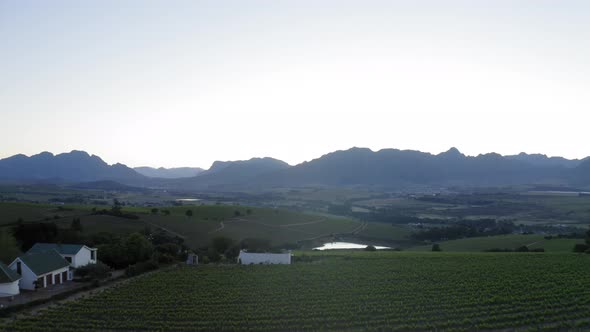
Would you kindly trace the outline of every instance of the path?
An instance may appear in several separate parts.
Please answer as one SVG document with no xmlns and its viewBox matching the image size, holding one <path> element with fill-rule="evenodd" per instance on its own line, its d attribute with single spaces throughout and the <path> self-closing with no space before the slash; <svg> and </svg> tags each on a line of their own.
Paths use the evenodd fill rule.
<svg viewBox="0 0 590 332">
<path fill-rule="evenodd" d="M 154 223 L 143 220 L 145 223 L 155 227 L 163 230 L 167 232 L 184 240 L 186 237 L 178 233 L 161 226 Z"/>
</svg>

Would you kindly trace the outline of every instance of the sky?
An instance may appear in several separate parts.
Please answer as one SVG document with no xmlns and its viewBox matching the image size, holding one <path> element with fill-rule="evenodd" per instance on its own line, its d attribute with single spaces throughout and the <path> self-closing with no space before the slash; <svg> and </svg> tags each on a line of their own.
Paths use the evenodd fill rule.
<svg viewBox="0 0 590 332">
<path fill-rule="evenodd" d="M 57 1 L 0 0 L 0 159 L 19 153 L 30 155 L 45 151 L 59 153 L 77 149 L 98 155 L 109 163 L 121 162 L 130 166 L 210 166 L 214 160 L 238 160 L 269 156 L 295 164 L 335 151 L 353 147 L 413 149 L 437 154 L 454 147 L 469 155 L 492 152 L 511 154 L 522 152 L 581 158 L 589 156 L 590 90 L 590 2 L 561 0 L 397 1 L 278 1 L 171 1 Z"/>
</svg>

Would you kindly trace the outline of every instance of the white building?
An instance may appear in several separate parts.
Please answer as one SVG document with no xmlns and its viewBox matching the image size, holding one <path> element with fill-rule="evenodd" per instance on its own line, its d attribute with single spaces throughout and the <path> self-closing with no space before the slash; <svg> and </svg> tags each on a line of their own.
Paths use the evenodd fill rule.
<svg viewBox="0 0 590 332">
<path fill-rule="evenodd" d="M 97 249 L 88 247 L 84 245 L 72 244 L 37 243 L 26 253 L 34 253 L 45 252 L 51 250 L 55 250 L 65 259 L 69 262 L 72 268 L 76 268 L 90 264 L 96 264 L 97 260 Z"/>
<path fill-rule="evenodd" d="M 45 252 L 31 253 L 27 253 L 15 259 L 8 267 L 17 273 L 21 276 L 19 287 L 23 289 L 32 290 L 36 288 L 44 288 L 56 284 L 61 284 L 71 279 L 70 268 L 70 263 L 63 258 L 56 250 L 50 250 Z"/>
<path fill-rule="evenodd" d="M 191 265 L 198 265 L 198 255 L 197 255 L 193 253 L 189 253 L 187 257 L 186 264 Z"/>
<path fill-rule="evenodd" d="M 19 281 L 21 278 L 21 276 L 0 261 L 0 297 L 7 297 L 17 295 L 19 294 Z"/>
<path fill-rule="evenodd" d="M 242 250 L 238 257 L 238 263 L 247 265 L 250 264 L 291 264 L 291 259 L 292 255 L 291 252 L 283 253 L 249 253 Z"/>
</svg>

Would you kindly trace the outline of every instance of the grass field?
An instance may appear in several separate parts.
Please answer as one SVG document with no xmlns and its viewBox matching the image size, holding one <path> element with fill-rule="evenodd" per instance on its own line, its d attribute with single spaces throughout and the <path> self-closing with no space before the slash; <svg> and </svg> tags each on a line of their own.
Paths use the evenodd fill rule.
<svg viewBox="0 0 590 332">
<path fill-rule="evenodd" d="M 584 330 L 590 327 L 590 255 L 534 253 L 470 253 L 344 252 L 307 252 L 302 254 L 313 257 L 314 262 L 279 266 L 204 266 L 175 268 L 139 278 L 90 297 L 52 307 L 40 314 L 7 321 L 0 327 L 1 331 L 94 331 L 117 330 L 170 331 L 214 331 L 353 330 L 423 331 L 440 330 L 466 331 L 485 330 Z"/>
<path fill-rule="evenodd" d="M 147 226 L 154 228 L 162 228 L 185 239 L 188 246 L 194 248 L 208 245 L 212 238 L 220 236 L 230 237 L 237 241 L 247 238 L 256 238 L 269 239 L 273 245 L 293 244 L 300 240 L 351 232 L 362 223 L 352 219 L 326 215 L 302 213 L 283 209 L 262 208 L 228 205 L 208 205 L 160 207 L 158 213 L 152 213 L 151 208 L 139 207 L 123 207 L 123 212 L 136 214 L 140 219 L 129 219 L 106 215 L 92 215 L 92 208 L 100 210 L 109 207 L 88 205 L 74 205 L 60 206 L 44 204 L 20 203 L 0 203 L 0 226 L 4 225 L 9 226 L 21 218 L 26 222 L 36 222 L 40 221 L 55 222 L 58 226 L 68 228 L 74 217 L 81 219 L 84 234 L 103 232 L 123 234 L 142 230 Z M 167 210 L 171 213 L 165 216 L 161 210 Z M 188 210 L 192 211 L 192 216 L 185 215 Z"/>
<path fill-rule="evenodd" d="M 545 240 L 543 235 L 528 235 L 513 234 L 509 235 L 504 235 L 485 237 L 478 237 L 455 240 L 445 241 L 439 243 L 442 250 L 452 252 L 478 252 L 495 248 L 502 249 L 515 249 L 522 246 L 527 246 L 531 249 L 542 248 L 549 252 L 571 252 L 576 243 L 583 243 L 584 239 L 557 239 Z M 430 251 L 432 247 L 430 244 L 425 246 L 419 246 L 408 249 L 410 251 Z"/>
</svg>

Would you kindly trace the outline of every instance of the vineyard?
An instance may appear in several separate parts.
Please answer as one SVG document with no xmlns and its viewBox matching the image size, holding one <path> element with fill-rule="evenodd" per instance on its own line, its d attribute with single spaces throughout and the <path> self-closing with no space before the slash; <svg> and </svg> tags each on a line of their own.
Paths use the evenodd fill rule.
<svg viewBox="0 0 590 332">
<path fill-rule="evenodd" d="M 451 330 L 458 331 L 491 330 L 588 329 L 590 325 L 590 255 L 535 253 L 470 253 L 329 252 L 304 253 L 303 262 L 288 266 L 217 266 L 179 267 L 138 278 L 128 283 L 118 285 L 94 296 L 51 307 L 39 315 L 22 317 L 4 322 L 1 331 L 39 331 L 141 330 L 158 331 L 221 330 L 259 331 L 310 330 Z"/>
</svg>

